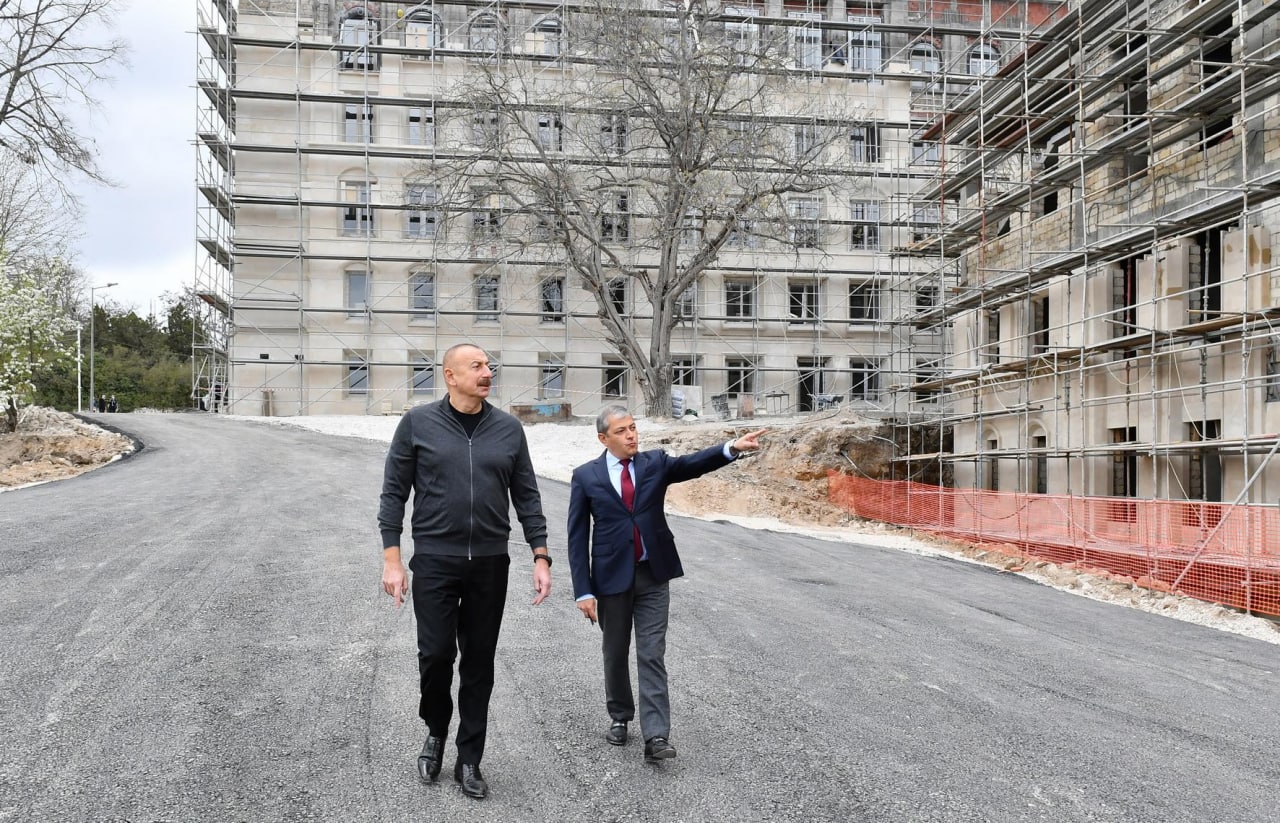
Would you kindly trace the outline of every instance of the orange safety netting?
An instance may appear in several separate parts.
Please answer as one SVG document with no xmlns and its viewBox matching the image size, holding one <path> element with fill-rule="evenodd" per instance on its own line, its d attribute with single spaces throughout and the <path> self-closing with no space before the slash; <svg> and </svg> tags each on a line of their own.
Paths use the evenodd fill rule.
<svg viewBox="0 0 1280 823">
<path fill-rule="evenodd" d="M 881 481 L 830 472 L 829 500 L 859 516 L 980 543 L 1011 543 L 1033 556 L 1059 563 L 1072 563 L 1134 578 L 1140 586 L 1176 590 L 1187 595 L 1258 613 L 1280 616 L 1280 512 L 1273 506 L 1032 494 L 937 487 L 908 481 Z"/>
</svg>

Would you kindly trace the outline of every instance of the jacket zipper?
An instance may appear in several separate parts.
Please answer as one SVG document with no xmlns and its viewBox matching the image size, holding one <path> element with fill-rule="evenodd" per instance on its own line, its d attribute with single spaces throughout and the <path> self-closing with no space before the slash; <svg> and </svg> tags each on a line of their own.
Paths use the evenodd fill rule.
<svg viewBox="0 0 1280 823">
<path fill-rule="evenodd" d="M 468 557 L 469 561 L 473 559 L 473 543 L 475 519 L 474 465 L 473 452 L 473 441 L 474 435 L 484 423 L 487 417 L 487 413 L 481 418 L 472 434 L 467 437 L 468 447 L 469 482 L 469 501 L 470 507 L 469 516 Z M 464 436 L 467 433 L 463 429 Z"/>
</svg>

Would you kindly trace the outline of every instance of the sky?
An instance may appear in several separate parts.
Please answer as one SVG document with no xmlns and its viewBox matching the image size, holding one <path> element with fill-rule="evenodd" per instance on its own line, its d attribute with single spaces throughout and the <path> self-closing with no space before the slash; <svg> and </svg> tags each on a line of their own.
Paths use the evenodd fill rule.
<svg viewBox="0 0 1280 823">
<path fill-rule="evenodd" d="M 82 204 L 82 223 L 73 238 L 77 261 L 88 274 L 91 286 L 115 282 L 119 285 L 95 294 L 145 316 L 153 308 L 160 315 L 160 296 L 194 282 L 195 174 L 195 88 L 196 53 L 194 4 L 181 0 L 120 0 L 114 20 L 115 34 L 129 44 L 129 65 L 115 68 L 112 81 L 96 87 L 100 110 L 83 113 L 83 129 L 97 142 L 100 169 L 117 184 L 116 188 L 81 180 L 72 185 Z"/>
</svg>

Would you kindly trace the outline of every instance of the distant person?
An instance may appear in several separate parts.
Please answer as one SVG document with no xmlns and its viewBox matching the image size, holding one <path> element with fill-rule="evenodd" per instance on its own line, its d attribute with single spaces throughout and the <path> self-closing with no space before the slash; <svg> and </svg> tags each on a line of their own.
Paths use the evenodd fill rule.
<svg viewBox="0 0 1280 823">
<path fill-rule="evenodd" d="M 113 394 L 108 401 L 107 411 L 110 413 L 118 413 L 118 403 L 116 398 Z"/>
<path fill-rule="evenodd" d="M 726 466 L 744 452 L 757 450 L 763 429 L 686 456 L 672 457 L 662 450 L 639 451 L 635 420 L 624 406 L 608 406 L 597 417 L 596 428 L 605 452 L 594 460 L 576 468 L 572 474 L 567 526 L 569 562 L 577 605 L 586 618 L 601 625 L 606 705 L 611 721 L 605 740 L 620 747 L 628 741 L 628 723 L 634 719 L 636 706 L 631 687 L 629 655 L 632 632 L 634 627 L 639 688 L 640 724 L 646 761 L 675 758 L 676 750 L 669 740 L 671 726 L 665 653 L 670 601 L 669 581 L 684 574 L 664 511 L 666 488 Z"/>
<path fill-rule="evenodd" d="M 440 771 L 453 711 L 451 692 L 455 656 L 459 655 L 457 756 L 453 775 L 466 795 L 480 800 L 488 795 L 488 785 L 479 769 L 486 742 L 488 709 L 494 682 L 495 657 L 506 596 L 509 571 L 510 510 L 513 506 L 533 555 L 534 605 L 540 604 L 551 592 L 550 558 L 547 548 L 547 528 L 524 430 L 517 419 L 487 403 L 492 377 L 489 358 L 480 347 L 465 342 L 447 349 L 442 362 L 447 394 L 441 401 L 414 407 L 401 417 L 386 457 L 378 520 L 384 551 L 382 588 L 400 606 L 410 585 L 401 557 L 401 535 L 406 501 L 412 489 L 412 599 L 416 619 L 420 688 L 419 715 L 426 725 L 426 739 L 416 764 L 422 782 L 434 782 Z"/>
<path fill-rule="evenodd" d="M 96 401 L 95 412 L 104 413 L 107 411 L 107 402 L 105 396 L 99 396 Z"/>
</svg>

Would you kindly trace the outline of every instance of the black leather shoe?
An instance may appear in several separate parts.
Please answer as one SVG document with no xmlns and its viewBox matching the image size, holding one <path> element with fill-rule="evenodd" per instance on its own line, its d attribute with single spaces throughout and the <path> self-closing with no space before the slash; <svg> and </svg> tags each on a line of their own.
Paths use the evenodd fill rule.
<svg viewBox="0 0 1280 823">
<path fill-rule="evenodd" d="M 435 781 L 441 771 L 442 763 L 442 756 L 445 742 L 443 738 L 428 735 L 417 762 L 418 773 L 421 780 L 428 783 Z"/>
<path fill-rule="evenodd" d="M 644 752 L 645 759 L 653 761 L 668 759 L 676 757 L 677 753 L 675 748 L 664 737 L 656 736 L 646 741 Z"/>
<path fill-rule="evenodd" d="M 454 774 L 455 780 L 460 783 L 463 793 L 478 800 L 486 797 L 488 792 L 488 786 L 481 773 L 479 765 L 464 764 L 459 762 L 455 765 Z"/>
<path fill-rule="evenodd" d="M 615 720 L 612 723 L 606 735 L 606 739 L 609 744 L 617 746 L 622 746 L 626 744 L 628 739 L 628 730 L 626 721 Z"/>
</svg>

